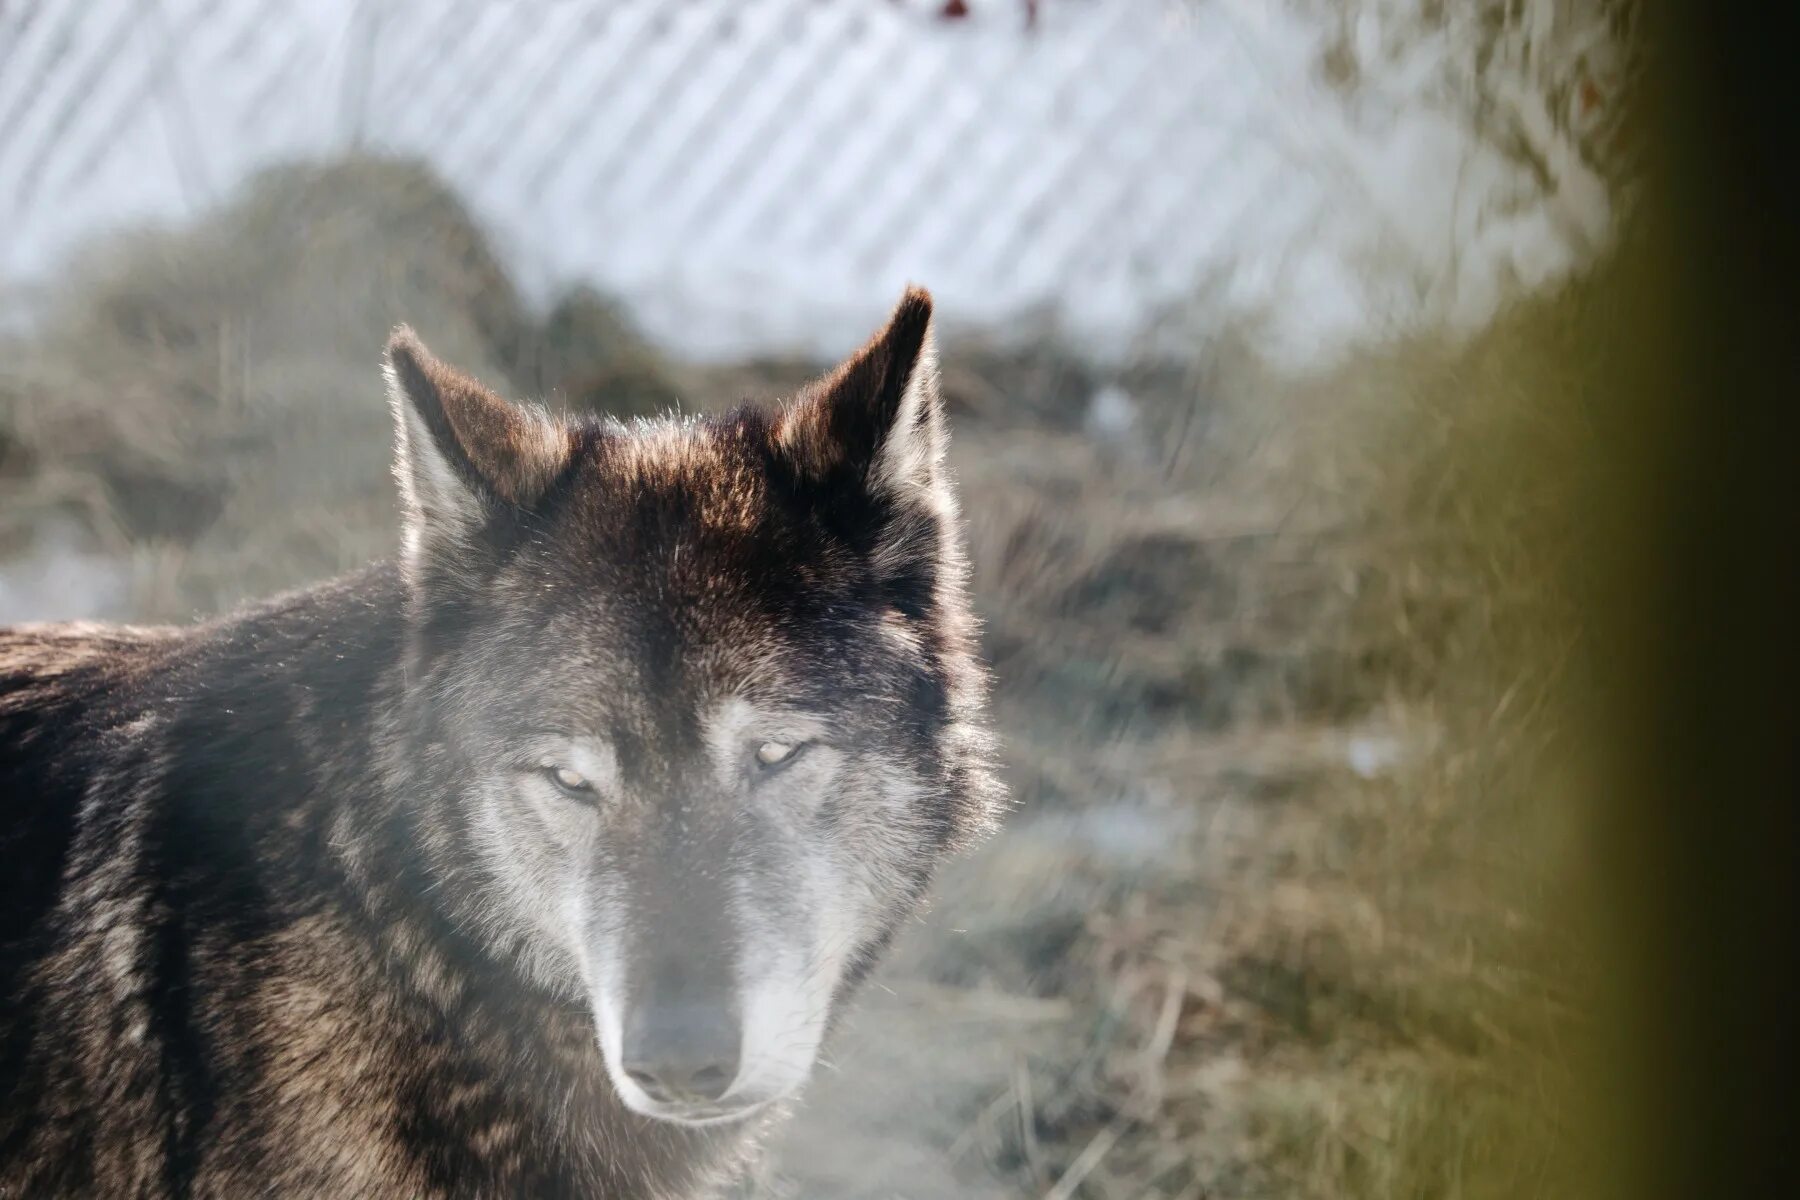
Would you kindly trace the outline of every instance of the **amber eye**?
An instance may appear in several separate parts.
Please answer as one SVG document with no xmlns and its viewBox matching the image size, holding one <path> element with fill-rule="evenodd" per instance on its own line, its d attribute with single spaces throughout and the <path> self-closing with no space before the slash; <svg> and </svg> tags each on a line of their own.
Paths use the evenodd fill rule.
<svg viewBox="0 0 1800 1200">
<path fill-rule="evenodd" d="M 756 760 L 760 766 L 766 769 L 779 767 L 791 761 L 801 748 L 800 744 L 777 741 L 765 741 L 759 745 L 755 753 Z"/>
<path fill-rule="evenodd" d="M 561 790 L 574 796 L 590 797 L 594 790 L 589 780 L 578 772 L 567 767 L 550 765 L 543 768 L 543 773 Z"/>
</svg>

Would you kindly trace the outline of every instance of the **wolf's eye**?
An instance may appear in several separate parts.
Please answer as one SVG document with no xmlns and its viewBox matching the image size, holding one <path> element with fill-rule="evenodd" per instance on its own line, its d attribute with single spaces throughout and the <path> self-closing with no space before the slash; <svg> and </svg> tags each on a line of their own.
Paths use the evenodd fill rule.
<svg viewBox="0 0 1800 1200">
<path fill-rule="evenodd" d="M 777 768 L 791 761 L 801 748 L 799 744 L 771 740 L 761 743 L 754 754 L 758 764 L 765 769 Z"/>
<path fill-rule="evenodd" d="M 591 796 L 594 790 L 589 780 L 578 772 L 564 766 L 547 766 L 542 769 L 544 774 L 561 790 L 572 795 L 587 797 Z"/>
</svg>

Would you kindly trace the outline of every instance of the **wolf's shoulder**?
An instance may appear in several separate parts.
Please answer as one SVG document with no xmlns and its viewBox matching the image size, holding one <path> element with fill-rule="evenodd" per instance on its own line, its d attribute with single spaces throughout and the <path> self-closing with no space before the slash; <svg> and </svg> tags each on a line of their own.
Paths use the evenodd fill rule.
<svg viewBox="0 0 1800 1200">
<path fill-rule="evenodd" d="M 0 794 L 16 803 L 0 806 L 0 837 L 18 832 L 18 807 L 48 807 L 55 796 L 103 777 L 122 787 L 142 784 L 189 757 L 201 762 L 268 756 L 260 747 L 304 705 L 311 710 L 367 707 L 373 678 L 396 646 L 399 614 L 393 586 L 377 568 L 256 603 L 216 619 L 189 626 L 151 626 L 76 622 L 0 627 Z"/>
<path fill-rule="evenodd" d="M 22 1003 L 19 988 L 30 963 L 47 950 L 48 918 L 59 902 L 63 877 L 78 837 L 82 800 L 93 779 L 106 777 L 119 756 L 118 743 L 145 705 L 132 682 L 185 639 L 176 629 L 69 623 L 0 628 L 0 984 L 10 1005 Z"/>
<path fill-rule="evenodd" d="M 396 578 L 389 564 L 377 564 L 362 571 L 248 604 L 221 617 L 191 625 L 143 625 L 80 621 L 0 626 L 0 755 L 29 740 L 32 726 L 83 723 L 92 733 L 94 721 L 129 722 L 174 700 L 173 693 L 225 681 L 253 687 L 294 669 L 305 670 L 306 648 L 318 647 L 327 659 L 340 661 L 351 654 L 391 642 L 399 606 Z"/>
<path fill-rule="evenodd" d="M 26 956 L 73 877 L 76 848 L 87 845 L 89 866 L 119 858 L 108 847 L 153 846 L 165 865 L 234 847 L 245 856 L 274 813 L 291 813 L 320 790 L 311 776 L 323 754 L 357 762 L 357 733 L 371 725 L 375 683 L 396 642 L 397 604 L 378 572 L 364 573 L 255 604 L 192 626 L 130 626 L 86 622 L 0 627 L 0 976 L 9 957 Z M 197 862 L 196 876 L 216 876 L 223 869 Z"/>
<path fill-rule="evenodd" d="M 116 625 L 86 622 L 0 626 L 0 776 L 17 771 L 30 759 L 57 755 L 82 746 L 103 726 L 125 718 L 144 677 L 191 641 L 193 633 L 176 627 Z"/>
<path fill-rule="evenodd" d="M 0 697 L 26 691 L 34 684 L 45 685 L 78 678 L 108 668 L 125 669 L 192 633 L 180 627 L 117 624 L 89 621 L 73 621 L 0 626 Z"/>
</svg>

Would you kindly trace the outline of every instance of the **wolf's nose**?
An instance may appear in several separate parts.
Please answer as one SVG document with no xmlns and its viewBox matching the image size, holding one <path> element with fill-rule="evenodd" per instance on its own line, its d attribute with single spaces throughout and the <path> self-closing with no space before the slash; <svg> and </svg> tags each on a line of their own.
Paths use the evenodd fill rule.
<svg viewBox="0 0 1800 1200">
<path fill-rule="evenodd" d="M 737 1075 L 740 1047 L 738 1021 L 724 1005 L 686 1005 L 654 1006 L 626 1025 L 621 1066 L 625 1074 L 648 1095 L 659 1102 L 711 1102 L 723 1097 Z"/>
</svg>

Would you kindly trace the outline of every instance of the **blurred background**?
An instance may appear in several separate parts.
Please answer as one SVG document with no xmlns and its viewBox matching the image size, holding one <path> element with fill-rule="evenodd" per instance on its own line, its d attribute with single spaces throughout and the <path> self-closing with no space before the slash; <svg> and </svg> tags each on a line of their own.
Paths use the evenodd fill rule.
<svg viewBox="0 0 1800 1200">
<path fill-rule="evenodd" d="M 953 438 L 1015 807 L 1000 835 L 945 874 L 932 911 L 903 938 L 743 1195 L 762 1197 L 1467 1197 L 1582 1194 L 1591 1135 L 1577 1085 L 1597 963 L 1577 902 L 1587 834 L 1571 720 L 1589 694 L 1589 655 L 1575 613 L 1597 560 L 1588 494 L 1605 435 L 1593 397 L 1614 384 L 1645 278 L 1632 254 L 1643 146 L 1634 100 L 1644 41 L 1627 0 L 999 0 L 475 3 L 470 0 L 8 0 L 0 5 L 0 619 L 189 620 L 389 554 L 397 540 L 378 349 L 393 324 L 411 322 L 438 354 L 514 395 L 630 415 L 781 396 L 867 336 L 909 280 L 936 293 Z"/>
</svg>

